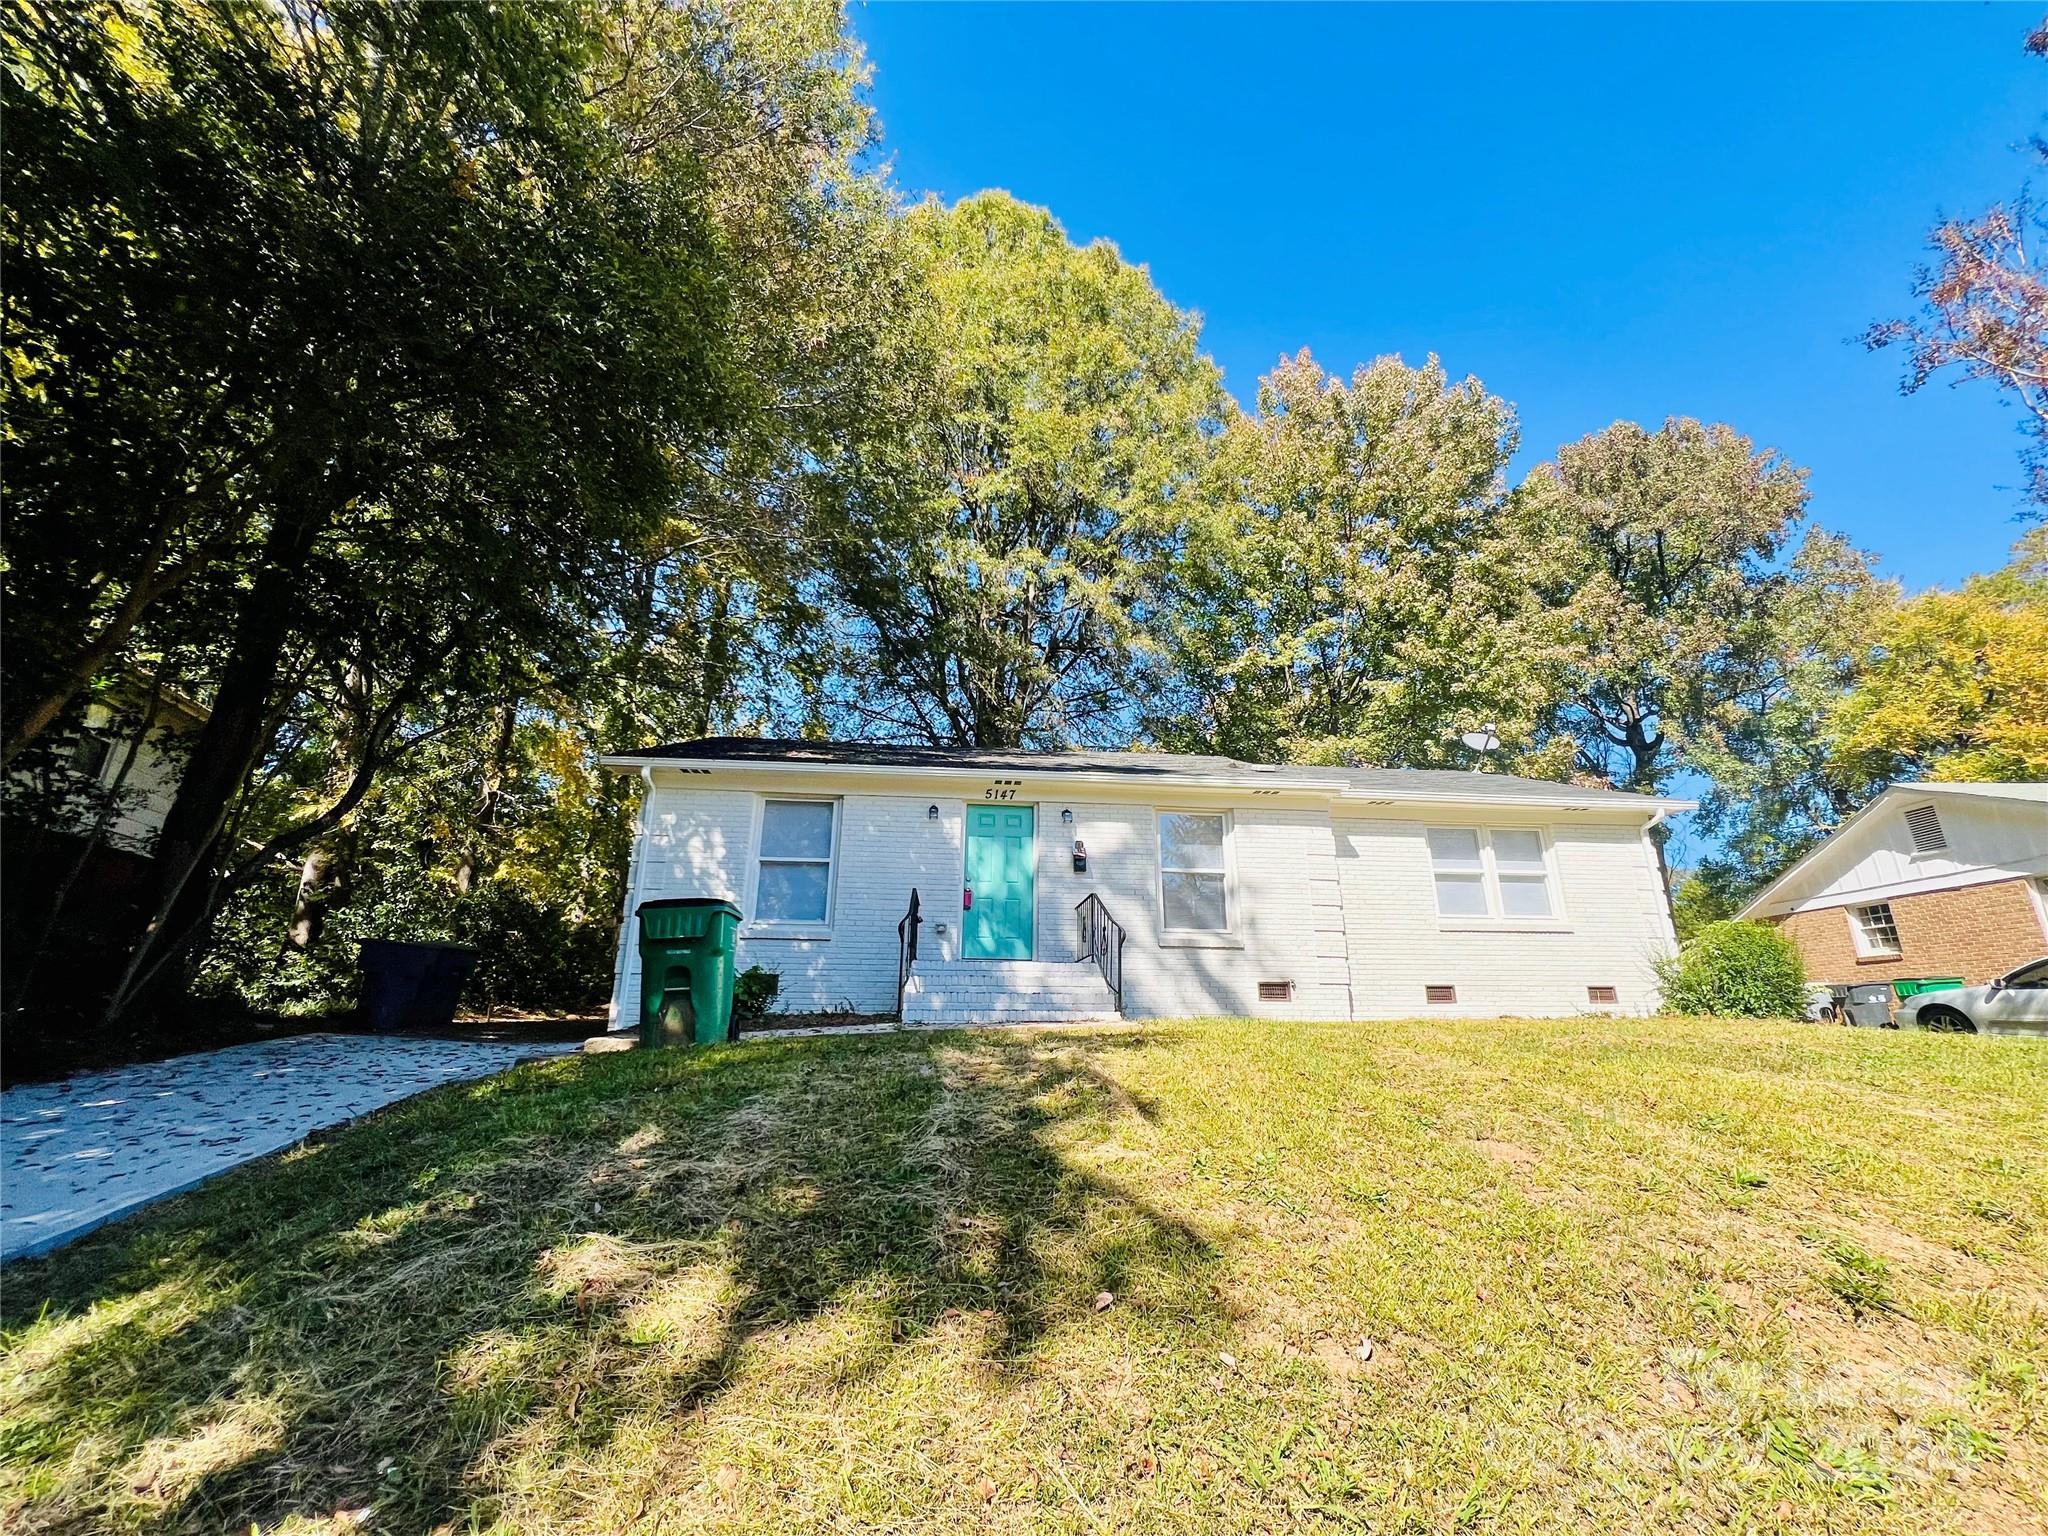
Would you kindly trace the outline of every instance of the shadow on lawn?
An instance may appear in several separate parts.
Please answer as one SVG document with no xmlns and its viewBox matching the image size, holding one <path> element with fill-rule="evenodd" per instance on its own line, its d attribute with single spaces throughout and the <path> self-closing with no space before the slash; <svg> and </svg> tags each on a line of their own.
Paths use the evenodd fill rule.
<svg viewBox="0 0 2048 1536">
<path fill-rule="evenodd" d="M 474 1088 L 443 1091 L 179 1203 L 158 1219 L 8 1275 L 1 1523 L 20 1531 L 123 1522 L 207 1531 L 375 1505 L 380 1529 L 491 1521 L 508 1455 L 529 1471 L 615 1443 L 633 1424 L 672 1423 L 715 1408 L 763 1337 L 828 1321 L 857 1337 L 854 1372 L 886 1370 L 894 1351 L 968 1315 L 980 1320 L 980 1366 L 999 1384 L 1049 1327 L 1084 1315 L 1102 1289 L 1191 1322 L 1216 1319 L 1213 1253 L 1196 1233 L 1058 1153 L 1061 1134 L 1148 1113 L 1103 1065 L 1138 1036 L 890 1038 L 554 1064 Z M 820 1388 L 849 1379 L 845 1358 L 821 1366 Z M 702 1469 L 671 1464 L 664 1474 L 687 1485 Z"/>
</svg>

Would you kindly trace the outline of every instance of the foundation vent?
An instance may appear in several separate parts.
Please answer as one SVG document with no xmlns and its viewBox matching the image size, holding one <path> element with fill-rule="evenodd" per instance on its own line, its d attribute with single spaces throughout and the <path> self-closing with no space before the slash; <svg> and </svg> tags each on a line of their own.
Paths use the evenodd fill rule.
<svg viewBox="0 0 2048 1536">
<path fill-rule="evenodd" d="M 1425 987 L 1426 1001 L 1431 1004 L 1454 1004 L 1457 998 L 1454 985 L 1432 984 Z"/>
<path fill-rule="evenodd" d="M 1611 1004 L 1618 1002 L 1617 988 L 1610 985 L 1590 985 L 1587 990 L 1590 1003 Z"/>
<path fill-rule="evenodd" d="M 1286 980 L 1278 981 L 1259 981 L 1258 986 L 1258 996 L 1261 1001 L 1289 1001 L 1293 994 L 1293 982 Z"/>
</svg>

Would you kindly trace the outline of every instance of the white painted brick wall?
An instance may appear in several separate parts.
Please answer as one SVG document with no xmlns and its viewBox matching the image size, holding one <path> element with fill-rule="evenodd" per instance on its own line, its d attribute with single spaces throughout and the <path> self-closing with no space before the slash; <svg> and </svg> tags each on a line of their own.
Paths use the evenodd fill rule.
<svg viewBox="0 0 2048 1536">
<path fill-rule="evenodd" d="M 1168 941 L 1159 922 L 1156 811 L 1148 806 L 1075 802 L 1041 804 L 1039 958 L 1064 959 L 1077 953 L 1076 905 L 1092 891 L 1129 935 L 1124 955 L 1125 1011 L 1130 1016 L 1238 1015 L 1313 1018 L 1346 1017 L 1349 1011 L 1339 887 L 1328 816 L 1319 810 L 1243 807 L 1232 810 L 1232 935 L 1218 941 Z M 1288 1002 L 1261 1002 L 1256 993 L 1260 980 L 1293 981 L 1294 997 Z M 1088 846 L 1089 870 L 1083 875 L 1072 870 L 1071 846 L 1076 836 Z M 1059 820 L 1062 809 L 1074 810 L 1071 827 Z"/>
<path fill-rule="evenodd" d="M 1347 819 L 1336 824 L 1346 914 L 1350 921 L 1352 990 L 1358 1017 L 1468 1016 L 1568 1014 L 1589 1011 L 1588 986 L 1616 986 L 1615 1012 L 1648 1012 L 1657 1000 L 1651 957 L 1669 946 L 1668 922 L 1641 832 L 1636 827 L 1562 823 L 1550 827 L 1567 920 L 1562 931 L 1511 930 L 1455 931 L 1437 916 L 1424 821 Z M 1455 1005 L 1427 1005 L 1425 986 L 1445 983 L 1457 988 Z"/>
<path fill-rule="evenodd" d="M 849 794 L 841 802 L 831 939 L 787 938 L 751 932 L 744 921 L 736 955 L 739 970 L 757 964 L 781 976 L 781 1007 L 798 1012 L 849 1005 L 865 1013 L 894 1009 L 899 924 L 914 886 L 920 889 L 924 915 L 923 945 L 951 945 L 957 932 L 963 810 L 959 800 Z M 622 935 L 622 958 L 614 1014 L 615 1028 L 638 1021 L 640 979 L 632 912 L 642 901 L 689 896 L 725 896 L 746 908 L 757 795 L 753 793 L 656 785 Z M 950 919 L 947 940 L 934 937 L 933 921 Z M 941 819 L 931 822 L 925 813 L 932 802 L 940 805 Z"/>
<path fill-rule="evenodd" d="M 1038 801 L 1038 911 L 1035 959 L 1061 962 L 1077 955 L 1074 907 L 1093 891 L 1126 929 L 1124 1012 L 1132 1016 L 1240 1015 L 1303 1018 L 1390 1017 L 1425 1014 L 1424 985 L 1456 985 L 1459 1015 L 1569 1013 L 1586 1009 L 1588 984 L 1615 985 L 1624 1011 L 1644 1011 L 1655 999 L 1649 956 L 1668 944 L 1668 928 L 1645 845 L 1637 827 L 1561 824 L 1552 828 L 1569 922 L 1568 932 L 1445 932 L 1438 922 L 1422 821 L 1332 820 L 1321 808 L 1239 805 L 1232 813 L 1233 933 L 1225 942 L 1184 945 L 1165 940 L 1158 918 L 1156 811 L 1143 805 Z M 742 929 L 738 965 L 761 965 L 781 975 L 784 1008 L 886 1010 L 894 1006 L 898 923 L 914 884 L 922 894 L 924 954 L 958 958 L 964 802 L 915 794 L 843 797 L 831 938 L 776 938 Z M 648 805 L 628 902 L 711 894 L 746 904 L 757 795 L 658 783 Z M 614 1019 L 622 1027 L 638 1019 L 639 966 L 630 919 L 623 930 Z M 1257 999 L 1259 981 L 1292 981 L 1294 996 L 1285 1003 Z M 1070 851 L 1077 836 L 1089 849 L 1089 871 L 1073 871 Z"/>
</svg>

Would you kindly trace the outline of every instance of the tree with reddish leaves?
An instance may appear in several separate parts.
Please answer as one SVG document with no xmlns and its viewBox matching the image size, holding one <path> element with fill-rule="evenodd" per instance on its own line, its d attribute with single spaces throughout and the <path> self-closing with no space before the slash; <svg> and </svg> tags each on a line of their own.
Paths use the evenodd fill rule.
<svg viewBox="0 0 2048 1536">
<path fill-rule="evenodd" d="M 2031 518 L 2048 518 L 2048 210 L 2025 187 L 2014 198 L 1975 217 L 1947 219 L 1932 231 L 1929 244 L 1935 259 L 1918 270 L 1913 290 L 1924 306 L 1915 318 L 1876 323 L 1864 337 L 1871 349 L 1904 346 L 1910 360 L 1902 388 L 1912 394 L 1939 374 L 1993 381 L 2020 405 L 2027 444 L 2022 453 Z M 2048 18 L 2027 37 L 2026 52 L 2048 61 Z M 2048 136 L 2032 139 L 2033 152 L 2048 164 Z"/>
</svg>

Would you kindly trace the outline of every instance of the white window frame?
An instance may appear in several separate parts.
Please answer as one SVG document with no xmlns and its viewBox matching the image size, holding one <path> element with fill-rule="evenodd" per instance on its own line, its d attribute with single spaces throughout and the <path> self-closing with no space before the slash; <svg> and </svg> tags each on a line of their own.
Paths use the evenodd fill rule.
<svg viewBox="0 0 2048 1536">
<path fill-rule="evenodd" d="M 1154 900 L 1162 947 L 1241 947 L 1238 919 L 1240 908 L 1234 849 L 1234 815 L 1227 807 L 1162 805 L 1154 807 Z M 1169 871 L 1165 865 L 1162 820 L 1169 815 L 1210 817 L 1222 821 L 1223 883 L 1226 925 L 1220 929 L 1193 929 L 1168 927 L 1163 877 L 1170 872 L 1211 874 L 1215 871 Z"/>
<path fill-rule="evenodd" d="M 843 821 L 843 797 L 793 793 L 761 793 L 754 796 L 745 906 L 748 933 L 761 937 L 831 938 L 836 916 L 837 880 L 840 864 Z M 764 862 L 816 864 L 818 860 L 765 859 L 762 852 L 766 810 L 770 802 L 824 804 L 832 808 L 831 850 L 827 859 L 826 904 L 824 921 L 766 919 L 758 915 L 760 873 Z"/>
<path fill-rule="evenodd" d="M 1845 909 L 1855 951 L 1859 959 L 1882 961 L 1903 959 L 1903 942 L 1892 903 L 1888 900 L 1853 904 Z M 1881 907 L 1885 910 L 1887 923 L 1893 935 L 1893 944 L 1891 948 L 1874 947 L 1861 916 L 1862 912 L 1871 911 Z"/>
<path fill-rule="evenodd" d="M 1494 825 L 1468 821 L 1432 820 L 1424 825 L 1424 853 L 1427 864 L 1432 903 L 1441 928 L 1449 930 L 1468 928 L 1515 930 L 1533 929 L 1552 930 L 1568 928 L 1569 920 L 1555 852 L 1555 836 L 1548 825 L 1502 823 Z M 1478 837 L 1482 888 L 1488 911 L 1483 915 L 1446 913 L 1441 909 L 1436 887 L 1436 868 L 1433 851 L 1428 846 L 1427 832 L 1445 830 L 1473 831 Z M 1493 834 L 1497 832 L 1533 833 L 1539 842 L 1551 914 L 1546 917 L 1510 915 L 1505 912 L 1498 864 L 1493 845 Z"/>
<path fill-rule="evenodd" d="M 2048 875 L 2035 875 L 2028 878 L 2028 889 L 2042 930 L 2044 941 L 2048 941 Z"/>
</svg>

